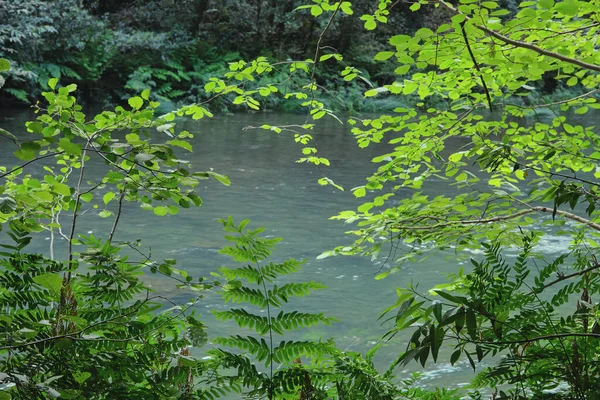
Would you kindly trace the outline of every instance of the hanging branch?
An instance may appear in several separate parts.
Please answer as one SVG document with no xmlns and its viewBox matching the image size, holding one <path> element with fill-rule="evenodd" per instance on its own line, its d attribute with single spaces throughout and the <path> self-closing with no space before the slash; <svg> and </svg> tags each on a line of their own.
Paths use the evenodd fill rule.
<svg viewBox="0 0 600 400">
<path fill-rule="evenodd" d="M 492 102 L 488 87 L 487 86 L 479 65 L 475 57 L 469 42 L 468 36 L 466 32 L 465 27 L 466 19 L 461 25 L 462 34 L 468 51 L 472 61 L 477 71 L 478 71 L 482 86 L 485 92 L 490 112 L 492 110 Z"/>
</svg>

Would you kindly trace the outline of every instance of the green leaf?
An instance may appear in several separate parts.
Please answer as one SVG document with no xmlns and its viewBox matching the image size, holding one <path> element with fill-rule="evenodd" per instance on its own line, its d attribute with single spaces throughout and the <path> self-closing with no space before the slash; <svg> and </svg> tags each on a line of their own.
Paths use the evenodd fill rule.
<svg viewBox="0 0 600 400">
<path fill-rule="evenodd" d="M 70 196 L 71 192 L 69 186 L 65 184 L 59 182 L 55 182 L 52 187 L 53 187 L 53 191 L 58 194 L 65 196 Z"/>
<path fill-rule="evenodd" d="M 193 150 L 192 146 L 189 142 L 181 140 L 175 139 L 167 142 L 168 145 L 180 147 L 190 152 L 194 151 Z"/>
<path fill-rule="evenodd" d="M 139 164 L 143 164 L 147 161 L 149 161 L 155 158 L 156 157 L 152 154 L 143 153 L 139 153 L 135 155 L 134 160 Z"/>
<path fill-rule="evenodd" d="M 228 177 L 224 175 L 211 171 L 207 171 L 206 173 L 210 176 L 212 177 L 226 186 L 230 186 L 231 183 Z"/>
<path fill-rule="evenodd" d="M 10 62 L 7 60 L 3 58 L 0 58 L 0 72 L 4 72 L 10 70 Z"/>
<path fill-rule="evenodd" d="M 90 373 L 86 371 L 77 371 L 73 373 L 73 377 L 77 383 L 81 384 L 91 377 L 91 373 Z"/>
<path fill-rule="evenodd" d="M 365 187 L 360 187 L 353 190 L 353 193 L 356 198 L 364 197 L 366 195 L 366 191 Z"/>
<path fill-rule="evenodd" d="M 317 17 L 323 13 L 323 9 L 320 6 L 316 5 L 312 5 L 310 9 L 312 15 L 316 17 Z"/>
<path fill-rule="evenodd" d="M 98 213 L 99 217 L 104 218 L 108 218 L 114 215 L 112 211 L 108 210 L 103 210 Z"/>
<path fill-rule="evenodd" d="M 458 350 L 454 351 L 451 356 L 450 359 L 451 366 L 452 365 L 454 365 L 458 360 L 462 352 L 459 348 Z"/>
<path fill-rule="evenodd" d="M 116 194 L 113 192 L 108 192 L 104 194 L 103 199 L 104 204 L 107 205 L 110 201 L 114 199 Z"/>
<path fill-rule="evenodd" d="M 53 90 L 55 90 L 56 86 L 58 82 L 58 79 L 56 78 L 50 78 L 48 82 L 48 86 Z"/>
<path fill-rule="evenodd" d="M 30 161 L 36 158 L 41 147 L 38 143 L 34 142 L 25 142 L 21 144 L 20 149 L 13 154 L 18 158 L 25 161 Z"/>
<path fill-rule="evenodd" d="M 82 146 L 78 144 L 73 143 L 68 139 L 63 137 L 59 141 L 59 147 L 63 149 L 65 152 L 67 154 L 75 156 L 80 156 L 82 153 Z"/>
<path fill-rule="evenodd" d="M 493 1 L 485 1 L 481 3 L 481 6 L 489 9 L 493 9 L 498 8 L 498 3 L 497 3 Z"/>
<path fill-rule="evenodd" d="M 10 197 L 0 197 L 0 213 L 7 214 L 9 214 L 17 210 L 17 204 L 15 200 Z"/>
<path fill-rule="evenodd" d="M 60 294 L 63 279 L 60 274 L 56 273 L 46 273 L 34 277 L 33 280 L 34 282 L 47 289 L 55 295 Z"/>
<path fill-rule="evenodd" d="M 471 309 L 467 309 L 466 314 L 466 325 L 468 334 L 470 335 L 473 340 L 477 340 L 477 331 L 476 316 L 475 312 Z"/>
<path fill-rule="evenodd" d="M 80 199 L 84 202 L 90 202 L 93 198 L 93 193 L 89 192 L 90 193 L 85 193 L 81 194 Z"/>
<path fill-rule="evenodd" d="M 554 8 L 559 12 L 567 16 L 575 16 L 579 11 L 579 2 L 576 0 L 566 0 L 557 4 Z"/>
<path fill-rule="evenodd" d="M 375 55 L 374 59 L 378 61 L 383 61 L 387 60 L 394 55 L 394 52 L 390 51 L 383 51 L 385 52 L 380 52 L 376 55 Z"/>
<path fill-rule="evenodd" d="M 17 145 L 19 144 L 17 137 L 12 134 L 9 132 L 1 128 L 0 129 L 0 136 L 3 136 L 8 139 L 12 141 Z"/>
<path fill-rule="evenodd" d="M 143 99 L 137 96 L 136 96 L 128 99 L 128 103 L 134 110 L 138 110 L 142 107 L 143 103 Z"/>
<path fill-rule="evenodd" d="M 169 211 L 167 207 L 163 206 L 158 206 L 153 209 L 154 214 L 158 216 L 162 216 L 166 215 Z"/>
</svg>

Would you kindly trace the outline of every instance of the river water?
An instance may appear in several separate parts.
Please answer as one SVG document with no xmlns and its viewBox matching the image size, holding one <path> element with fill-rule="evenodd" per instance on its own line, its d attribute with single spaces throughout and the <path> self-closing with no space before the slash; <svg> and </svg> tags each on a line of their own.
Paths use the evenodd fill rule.
<svg viewBox="0 0 600 400">
<path fill-rule="evenodd" d="M 294 162 L 301 156 L 301 145 L 294 143 L 293 135 L 262 130 L 243 130 L 248 126 L 295 124 L 305 123 L 303 115 L 273 114 L 257 114 L 220 115 L 208 120 L 182 122 L 178 127 L 194 133 L 194 152 L 184 157 L 192 161 L 196 170 L 212 169 L 229 177 L 232 183 L 228 188 L 215 181 L 207 181 L 196 190 L 205 202 L 200 208 L 182 210 L 175 216 L 158 217 L 133 205 L 126 206 L 116 240 L 142 240 L 154 259 L 177 258 L 179 268 L 185 268 L 194 276 L 206 276 L 221 265 L 235 266 L 230 260 L 216 252 L 226 243 L 218 219 L 231 215 L 237 222 L 247 218 L 251 220 L 251 227 L 264 226 L 266 235 L 283 237 L 274 255 L 274 260 L 280 261 L 290 257 L 306 260 L 303 271 L 293 278 L 299 280 L 318 280 L 329 287 L 308 297 L 293 300 L 292 307 L 315 312 L 323 312 L 340 320 L 331 326 L 319 326 L 297 333 L 295 337 L 316 339 L 333 337 L 340 348 L 364 352 L 376 344 L 387 329 L 377 319 L 379 312 L 396 301 L 395 289 L 417 281 L 423 289 L 444 281 L 446 274 L 457 271 L 459 265 L 448 253 L 429 258 L 425 263 L 408 265 L 400 272 L 376 282 L 373 277 L 382 266 L 368 258 L 355 257 L 315 258 L 322 252 L 352 240 L 343 233 L 350 228 L 328 218 L 342 210 L 354 209 L 363 202 L 354 198 L 349 189 L 364 184 L 364 180 L 376 167 L 371 162 L 372 157 L 381 153 L 381 146 L 359 149 L 348 127 L 340 124 L 333 119 L 320 121 L 315 132 L 319 153 L 333 164 L 320 170 L 314 166 Z M 469 366 L 460 363 L 452 367 L 445 361 L 450 357 L 440 357 L 441 362 L 428 368 L 423 378 L 428 386 L 453 387 L 469 381 L 473 376 Z M 205 322 L 210 326 L 209 336 L 231 333 L 231 326 L 215 323 L 209 310 L 226 308 L 218 297 L 209 295 L 199 303 Z M 0 126 L 18 136 L 25 134 L 24 122 L 35 117 L 30 111 L 1 110 Z M 192 295 L 174 288 L 172 281 L 151 275 L 147 278 L 156 290 L 180 302 L 186 302 Z M 378 364 L 383 370 L 399 355 L 406 343 L 406 337 L 398 336 L 379 351 Z M 112 221 L 98 219 L 92 210 L 81 219 L 82 232 L 106 237 Z M 0 165 L 12 165 L 14 148 L 10 142 L 0 139 Z M 549 252 L 563 249 L 569 244 L 557 237 L 549 237 L 546 244 Z M 342 191 L 316 183 L 322 173 L 347 189 Z M 48 253 L 49 240 L 42 235 L 32 244 L 32 250 Z M 65 243 L 57 243 L 57 255 L 64 254 Z M 402 379 L 408 371 L 396 371 Z M 449 194 L 451 187 L 439 189 Z M 409 370 L 420 370 L 415 365 Z"/>
</svg>

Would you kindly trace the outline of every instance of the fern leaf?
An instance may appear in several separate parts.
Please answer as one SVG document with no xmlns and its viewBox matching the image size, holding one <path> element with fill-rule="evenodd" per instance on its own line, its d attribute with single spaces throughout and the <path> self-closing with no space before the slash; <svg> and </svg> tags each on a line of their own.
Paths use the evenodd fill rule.
<svg viewBox="0 0 600 400">
<path fill-rule="evenodd" d="M 222 297 L 226 302 L 241 303 L 249 303 L 258 306 L 262 308 L 266 308 L 268 303 L 267 299 L 260 290 L 244 287 L 240 287 L 238 288 L 232 288 L 228 290 L 222 292 Z M 270 303 L 274 303 L 271 300 Z"/>
<path fill-rule="evenodd" d="M 272 289 L 268 291 L 268 297 L 279 305 L 279 300 L 287 304 L 289 297 L 303 297 L 309 295 L 313 290 L 324 289 L 327 287 L 322 284 L 314 281 L 309 282 L 293 283 L 286 284 L 280 287 L 275 285 Z"/>
<path fill-rule="evenodd" d="M 308 341 L 282 341 L 278 346 L 273 349 L 273 361 L 280 363 L 288 363 L 300 357 L 321 357 L 330 354 L 334 351 L 331 344 Z"/>
<path fill-rule="evenodd" d="M 261 362 L 266 360 L 265 365 L 269 365 L 271 361 L 270 348 L 267 342 L 262 338 L 259 340 L 250 336 L 245 337 L 238 335 L 230 336 L 226 338 L 221 337 L 215 339 L 215 343 L 237 348 L 253 355 Z"/>
<path fill-rule="evenodd" d="M 262 335 L 268 332 L 270 326 L 268 318 L 250 313 L 243 309 L 232 309 L 225 311 L 214 311 L 213 313 L 217 319 L 224 320 L 234 320 L 241 328 L 247 327 L 257 332 Z M 279 333 L 283 335 L 283 332 Z"/>
<path fill-rule="evenodd" d="M 283 334 L 283 331 L 295 330 L 304 327 L 310 327 L 322 323 L 329 325 L 336 319 L 325 317 L 323 313 L 316 314 L 312 313 L 303 313 L 295 311 L 288 313 L 281 311 L 277 316 L 273 318 L 271 322 L 273 330 L 278 333 Z"/>
<path fill-rule="evenodd" d="M 262 267 L 261 270 L 263 275 L 271 279 L 274 279 L 278 276 L 286 275 L 300 271 L 304 262 L 299 262 L 292 258 L 280 263 L 276 264 L 271 262 L 267 265 Z"/>
<path fill-rule="evenodd" d="M 239 279 L 244 279 L 252 284 L 258 284 L 262 282 L 261 278 L 261 274 L 259 270 L 252 266 L 249 265 L 244 267 L 231 269 L 233 268 L 222 267 L 218 270 L 228 281 Z"/>
</svg>

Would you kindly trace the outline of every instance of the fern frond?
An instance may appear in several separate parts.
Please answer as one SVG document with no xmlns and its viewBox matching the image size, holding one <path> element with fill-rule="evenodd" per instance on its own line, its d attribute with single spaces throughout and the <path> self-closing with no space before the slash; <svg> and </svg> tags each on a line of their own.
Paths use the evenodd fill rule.
<svg viewBox="0 0 600 400">
<path fill-rule="evenodd" d="M 269 257 L 271 254 L 272 247 L 275 242 L 274 240 L 272 244 L 269 241 L 261 239 L 261 240 L 250 238 L 237 238 L 235 239 L 240 239 L 235 246 L 227 246 L 220 250 L 220 253 L 232 257 L 237 262 L 249 262 L 254 263 L 259 262 Z M 226 236 L 227 239 L 232 238 Z"/>
<path fill-rule="evenodd" d="M 262 335 L 268 332 L 270 326 L 268 318 L 250 313 L 243 309 L 233 309 L 225 311 L 213 311 L 213 313 L 217 319 L 224 320 L 234 320 L 241 328 L 247 327 Z"/>
<path fill-rule="evenodd" d="M 15 98 L 23 102 L 28 103 L 29 103 L 28 95 L 27 91 L 21 89 L 9 88 L 3 87 L 3 91 L 10 94 L 11 95 Z"/>
<path fill-rule="evenodd" d="M 244 309 L 235 309 L 213 312 L 218 319 L 235 321 L 240 327 L 247 327 L 261 335 L 269 334 L 267 339 L 249 336 L 245 337 L 239 335 L 216 339 L 215 343 L 239 349 L 250 354 L 258 361 L 270 368 L 270 375 L 258 376 L 252 370 L 253 379 L 249 380 L 244 378 L 249 362 L 247 357 L 222 353 L 217 354 L 239 367 L 238 373 L 241 379 L 245 379 L 245 384 L 252 384 L 251 396 L 284 399 L 311 398 L 319 393 L 325 398 L 325 392 L 311 384 L 310 375 L 305 369 L 296 365 L 283 369 L 287 374 L 280 373 L 273 375 L 273 363 L 288 364 L 302 357 L 319 358 L 329 356 L 335 352 L 332 344 L 309 341 L 283 341 L 274 348 L 273 333 L 283 335 L 287 331 L 304 327 L 310 327 L 320 323 L 330 324 L 333 319 L 325 317 L 322 313 L 304 313 L 296 311 L 285 312 L 281 309 L 277 316 L 273 315 L 275 309 L 288 302 L 289 298 L 295 296 L 306 296 L 313 290 L 325 288 L 322 284 L 315 282 L 293 282 L 279 286 L 271 284 L 281 276 L 300 271 L 302 263 L 292 259 L 279 263 L 270 262 L 263 267 L 259 264 L 271 254 L 274 245 L 279 239 L 258 237 L 263 229 L 249 230 L 245 228 L 249 221 L 244 220 L 237 227 L 230 216 L 227 220 L 222 220 L 225 231 L 237 234 L 227 235 L 226 239 L 234 244 L 219 251 L 239 262 L 253 264 L 238 268 L 221 267 L 218 272 L 228 281 L 221 288 L 221 295 L 226 302 L 247 303 L 263 308 L 266 314 L 258 315 Z M 244 287 L 243 281 L 259 287 Z"/>
<path fill-rule="evenodd" d="M 310 327 L 322 323 L 329 325 L 336 319 L 325 317 L 323 313 L 316 314 L 312 313 L 303 313 L 295 311 L 288 313 L 281 311 L 277 316 L 272 319 L 271 324 L 273 331 L 283 335 L 284 331 L 294 330 L 305 327 Z"/>
<path fill-rule="evenodd" d="M 282 341 L 278 346 L 273 349 L 273 361 L 280 363 L 288 363 L 300 357 L 321 357 L 332 353 L 335 349 L 328 343 L 324 343 L 309 341 Z"/>
<path fill-rule="evenodd" d="M 372 363 L 366 360 L 358 353 L 348 352 L 336 358 L 336 369 L 343 377 L 338 384 L 338 393 L 345 398 L 372 400 L 377 400 L 382 399 L 389 400 L 397 398 L 401 394 L 394 384 L 385 377 L 381 376 L 374 367 Z"/>
<path fill-rule="evenodd" d="M 268 298 L 277 305 L 280 305 L 280 301 L 287 303 L 290 297 L 303 297 L 309 295 L 314 290 L 324 289 L 327 287 L 320 283 L 313 281 L 308 282 L 303 282 L 297 283 L 297 282 L 285 284 L 279 288 L 276 284 L 271 290 L 268 290 Z"/>
<path fill-rule="evenodd" d="M 251 359 L 244 355 L 235 354 L 218 348 L 209 351 L 209 354 L 214 357 L 216 362 L 222 367 L 228 369 L 237 369 L 237 376 L 241 378 L 243 386 L 248 387 L 257 387 L 261 385 L 261 382 L 267 379 L 267 375 L 258 371 Z"/>
<path fill-rule="evenodd" d="M 71 68 L 64 65 L 59 65 L 61 75 L 71 78 L 81 80 L 82 78 L 76 71 Z"/>
<path fill-rule="evenodd" d="M 262 338 L 259 340 L 250 336 L 245 337 L 238 335 L 233 336 L 215 338 L 215 343 L 237 348 L 253 355 L 257 358 L 258 361 L 265 361 L 265 365 L 267 366 L 271 363 L 270 349 L 269 344 Z"/>
<path fill-rule="evenodd" d="M 262 308 L 266 308 L 268 304 L 268 300 L 267 299 L 260 290 L 244 287 L 237 288 L 232 288 L 228 290 L 222 292 L 222 296 L 225 302 L 242 303 L 249 303 L 258 306 Z M 269 302 L 273 303 L 272 301 Z"/>
<path fill-rule="evenodd" d="M 276 263 L 278 264 L 272 262 L 267 265 L 262 267 L 261 271 L 264 276 L 271 279 L 268 281 L 271 281 L 279 276 L 286 275 L 300 271 L 305 261 L 299 262 L 292 258 L 291 258 L 281 263 Z"/>
<path fill-rule="evenodd" d="M 248 265 L 240 268 L 231 268 L 223 267 L 219 268 L 219 272 L 229 281 L 239 279 L 244 279 L 253 284 L 262 282 L 261 278 L 261 274 L 259 270 L 252 266 Z"/>
</svg>

